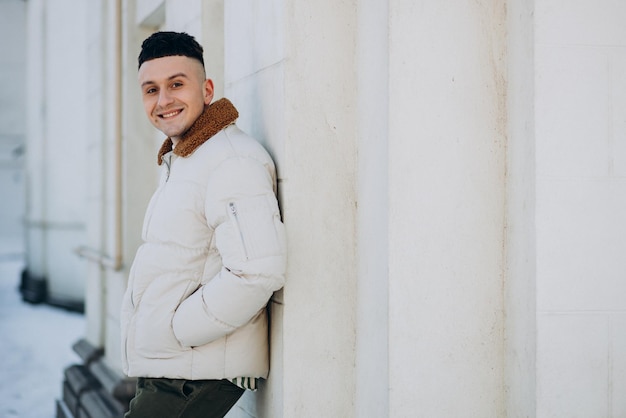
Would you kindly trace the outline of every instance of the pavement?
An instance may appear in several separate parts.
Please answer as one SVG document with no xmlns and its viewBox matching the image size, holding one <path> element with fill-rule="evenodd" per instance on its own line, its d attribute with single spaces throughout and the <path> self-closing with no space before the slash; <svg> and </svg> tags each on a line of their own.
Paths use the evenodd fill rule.
<svg viewBox="0 0 626 418">
<path fill-rule="evenodd" d="M 18 288 L 21 274 L 24 264 L 22 255 L 18 252 L 6 251 L 0 245 L 0 418 L 54 418 L 56 414 L 56 400 L 62 397 L 63 370 L 71 364 L 81 363 L 81 359 L 72 349 L 72 345 L 84 336 L 85 319 L 82 314 L 43 304 L 33 305 L 22 301 Z"/>
</svg>

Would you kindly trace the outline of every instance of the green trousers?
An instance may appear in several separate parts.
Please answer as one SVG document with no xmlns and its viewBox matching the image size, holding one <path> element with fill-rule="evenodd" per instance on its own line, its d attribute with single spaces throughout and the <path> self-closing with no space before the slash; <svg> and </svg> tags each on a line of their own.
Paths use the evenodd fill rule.
<svg viewBox="0 0 626 418">
<path fill-rule="evenodd" d="M 156 378 L 138 378 L 136 396 L 131 400 L 129 411 L 125 414 L 125 418 L 222 418 L 235 404 L 242 395 L 244 390 L 227 380 L 191 380 Z"/>
</svg>

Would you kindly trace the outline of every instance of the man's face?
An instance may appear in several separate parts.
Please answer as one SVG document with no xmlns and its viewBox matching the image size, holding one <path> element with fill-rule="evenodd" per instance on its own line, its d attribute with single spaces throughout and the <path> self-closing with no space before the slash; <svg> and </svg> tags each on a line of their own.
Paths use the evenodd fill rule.
<svg viewBox="0 0 626 418">
<path fill-rule="evenodd" d="M 202 113 L 206 104 L 210 104 L 213 97 L 213 82 L 209 79 L 205 79 L 203 67 L 199 61 L 185 56 L 168 56 L 147 61 L 142 64 L 138 72 L 145 111 L 152 124 L 159 130 L 172 139 L 175 145 L 182 136 Z"/>
</svg>

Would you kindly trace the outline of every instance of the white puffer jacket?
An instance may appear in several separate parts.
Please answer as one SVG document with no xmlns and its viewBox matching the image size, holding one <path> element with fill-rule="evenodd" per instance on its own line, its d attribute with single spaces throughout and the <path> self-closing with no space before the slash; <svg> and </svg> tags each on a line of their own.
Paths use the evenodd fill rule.
<svg viewBox="0 0 626 418">
<path fill-rule="evenodd" d="M 142 234 L 144 242 L 138 250 L 130 272 L 128 287 L 122 305 L 122 354 L 124 371 L 128 376 L 177 378 L 194 380 L 244 377 L 267 377 L 269 365 L 266 305 L 273 292 L 283 287 L 286 262 L 285 235 L 275 194 L 276 184 L 274 164 L 261 145 L 232 124 L 239 114 L 229 101 L 222 99 L 209 106 L 172 152 L 170 139 L 166 140 L 158 159 L 166 165 L 166 171 L 147 209 Z"/>
</svg>

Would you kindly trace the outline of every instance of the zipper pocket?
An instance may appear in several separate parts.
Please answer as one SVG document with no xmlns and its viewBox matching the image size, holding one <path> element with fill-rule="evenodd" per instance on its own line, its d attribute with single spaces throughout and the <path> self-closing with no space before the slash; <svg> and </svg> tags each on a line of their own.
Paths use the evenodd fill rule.
<svg viewBox="0 0 626 418">
<path fill-rule="evenodd" d="M 245 261 L 274 256 L 278 256 L 283 254 L 281 243 L 284 242 L 281 238 L 278 228 L 279 218 L 277 204 L 270 201 L 267 196 L 262 195 L 229 202 L 227 208 L 230 220 L 233 226 L 233 235 L 239 235 L 239 239 L 243 256 Z"/>
<path fill-rule="evenodd" d="M 229 202 L 229 208 L 230 212 L 237 234 L 238 232 L 241 249 L 244 256 L 245 260 L 249 260 L 248 253 L 246 247 L 244 238 L 236 206 L 234 202 Z"/>
</svg>

